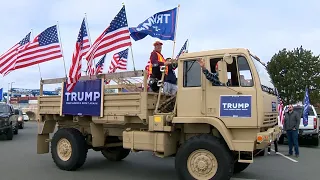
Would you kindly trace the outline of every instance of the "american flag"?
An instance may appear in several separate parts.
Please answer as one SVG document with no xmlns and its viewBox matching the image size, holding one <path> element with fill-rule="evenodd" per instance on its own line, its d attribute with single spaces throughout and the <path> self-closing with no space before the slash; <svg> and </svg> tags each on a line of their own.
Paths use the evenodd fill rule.
<svg viewBox="0 0 320 180">
<path fill-rule="evenodd" d="M 83 56 L 87 53 L 90 47 L 89 37 L 87 31 L 85 20 L 85 17 L 82 22 L 81 26 L 76 43 L 76 47 L 74 52 L 73 54 L 71 68 L 70 66 L 68 81 L 66 87 L 68 92 L 71 92 L 75 86 L 78 80 L 80 79 L 81 75 L 82 60 Z"/>
<path fill-rule="evenodd" d="M 55 25 L 48 28 L 35 37 L 33 41 L 26 44 L 26 46 L 21 53 L 19 53 L 13 70 L 24 68 L 30 66 L 41 63 L 51 60 L 63 57 L 57 31 L 57 25 Z"/>
<path fill-rule="evenodd" d="M 96 65 L 96 74 L 102 73 L 103 71 L 104 65 L 106 54 L 98 61 L 98 63 Z"/>
<path fill-rule="evenodd" d="M 278 114 L 279 116 L 278 121 L 278 125 L 283 125 L 284 121 L 284 105 L 282 99 L 281 99 L 277 89 L 276 89 L 278 104 L 278 110 L 279 114 Z"/>
<path fill-rule="evenodd" d="M 180 51 L 176 57 L 176 59 L 178 59 L 180 55 L 187 52 L 187 47 L 188 39 L 187 39 L 182 47 Z"/>
<path fill-rule="evenodd" d="M 14 67 L 15 61 L 16 63 L 17 56 L 20 50 L 22 50 L 26 45 L 26 44 L 30 42 L 30 38 L 31 32 L 29 32 L 21 41 L 16 44 L 6 52 L 0 56 L 0 74 L 1 74 L 5 75 L 9 73 L 11 69 L 15 68 Z"/>
<path fill-rule="evenodd" d="M 114 73 L 117 69 L 126 70 L 127 70 L 127 65 L 128 53 L 129 49 L 128 48 L 124 50 L 114 54 L 113 56 L 113 60 L 112 60 L 110 65 L 109 68 L 108 73 Z M 106 84 L 109 84 L 110 82 L 110 80 L 105 80 Z"/>
<path fill-rule="evenodd" d="M 111 62 L 112 68 L 115 68 L 123 70 L 127 70 L 127 65 L 128 53 L 129 49 L 128 48 L 124 50 L 114 54 L 113 57 L 113 61 Z"/>
<path fill-rule="evenodd" d="M 97 57 L 110 52 L 124 47 L 131 46 L 131 42 L 130 35 L 128 28 L 127 20 L 126 16 L 125 7 L 124 5 L 122 8 L 112 21 L 107 29 L 99 36 L 90 49 L 86 57 L 87 60 L 89 64 Z"/>
</svg>

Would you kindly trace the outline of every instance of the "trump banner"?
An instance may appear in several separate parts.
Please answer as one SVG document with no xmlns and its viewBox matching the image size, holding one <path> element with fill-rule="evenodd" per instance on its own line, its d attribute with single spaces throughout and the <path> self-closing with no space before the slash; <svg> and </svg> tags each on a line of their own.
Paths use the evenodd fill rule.
<svg viewBox="0 0 320 180">
<path fill-rule="evenodd" d="M 100 116 L 101 112 L 101 99 L 103 94 L 101 94 L 102 89 L 102 82 L 101 78 L 96 80 L 95 80 L 78 81 L 74 88 L 72 92 L 70 92 L 66 91 L 66 83 L 64 83 L 64 89 L 62 109 L 62 114 L 69 115 L 79 115 L 96 116 Z"/>
<path fill-rule="evenodd" d="M 220 96 L 220 117 L 237 117 L 246 118 L 251 117 L 251 107 L 252 103 L 251 102 L 252 97 L 250 95 L 234 96 L 229 95 L 231 96 L 223 95 L 225 96 Z"/>
<path fill-rule="evenodd" d="M 152 37 L 161 39 L 162 40 L 174 40 L 175 33 L 176 27 L 177 8 L 173 9 L 160 12 L 159 12 L 150 17 L 136 27 L 133 27 L 129 28 L 130 34 L 131 37 L 136 41 L 140 40 L 144 38 L 148 35 Z"/>
</svg>

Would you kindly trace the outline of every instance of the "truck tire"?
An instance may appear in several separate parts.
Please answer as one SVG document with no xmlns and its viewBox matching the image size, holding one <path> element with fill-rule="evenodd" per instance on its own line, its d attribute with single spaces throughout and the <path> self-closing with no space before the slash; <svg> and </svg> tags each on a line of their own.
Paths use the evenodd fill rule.
<svg viewBox="0 0 320 180">
<path fill-rule="evenodd" d="M 232 173 L 236 174 L 241 172 L 247 168 L 250 164 L 251 163 L 241 163 L 237 161 L 236 163 L 235 161 L 234 168 L 234 172 Z"/>
<path fill-rule="evenodd" d="M 11 124 L 9 129 L 8 127 L 8 130 L 6 136 L 7 141 L 8 140 L 12 140 L 14 135 L 13 134 L 13 128 Z"/>
<path fill-rule="evenodd" d="M 313 135 L 311 141 L 312 139 L 312 145 L 317 146 L 319 146 L 319 136 L 317 135 Z"/>
<path fill-rule="evenodd" d="M 233 173 L 233 158 L 231 153 L 229 149 L 224 142 L 213 136 L 208 134 L 203 134 L 192 137 L 185 142 L 179 149 L 175 158 L 175 166 L 179 179 L 187 180 L 200 179 L 228 180 L 232 177 Z M 191 164 L 195 164 L 192 167 Z"/>
<path fill-rule="evenodd" d="M 130 153 L 131 150 L 129 149 L 125 149 L 122 147 L 112 147 L 105 149 L 101 150 L 101 152 L 105 158 L 109 160 L 110 161 L 120 161 L 127 157 Z"/>
<path fill-rule="evenodd" d="M 19 131 L 19 125 L 17 123 L 14 127 L 14 132 L 13 130 L 15 136 L 16 135 L 17 135 Z"/>
<path fill-rule="evenodd" d="M 68 171 L 72 171 L 76 170 L 82 166 L 85 162 L 87 156 L 88 148 L 86 143 L 85 138 L 77 129 L 71 128 L 62 128 L 57 131 L 54 135 L 52 139 L 51 146 L 51 151 L 52 157 L 55 163 L 60 169 Z"/>
</svg>

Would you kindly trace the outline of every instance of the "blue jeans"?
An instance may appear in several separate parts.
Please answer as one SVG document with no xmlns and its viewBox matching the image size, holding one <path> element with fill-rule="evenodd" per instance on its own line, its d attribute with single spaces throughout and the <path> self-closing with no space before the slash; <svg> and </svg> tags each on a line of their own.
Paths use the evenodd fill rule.
<svg viewBox="0 0 320 180">
<path fill-rule="evenodd" d="M 294 150 L 296 155 L 299 155 L 299 151 L 298 136 L 298 130 L 287 130 L 286 133 L 287 133 L 287 137 L 289 146 L 289 154 L 292 155 L 293 153 L 292 149 L 294 145 Z"/>
</svg>

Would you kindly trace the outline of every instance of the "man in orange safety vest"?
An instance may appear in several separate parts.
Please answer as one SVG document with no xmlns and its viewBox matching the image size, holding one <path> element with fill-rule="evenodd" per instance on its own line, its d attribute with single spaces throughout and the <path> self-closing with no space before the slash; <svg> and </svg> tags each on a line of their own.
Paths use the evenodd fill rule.
<svg viewBox="0 0 320 180">
<path fill-rule="evenodd" d="M 154 45 L 154 49 L 151 53 L 149 63 L 149 65 L 147 69 L 150 77 L 149 84 L 150 87 L 153 92 L 158 92 L 159 90 L 159 86 L 158 88 L 157 83 L 160 79 L 161 81 L 162 72 L 161 74 L 160 68 L 161 66 L 165 66 L 165 76 L 169 75 L 168 74 L 168 69 L 169 71 L 168 65 L 172 64 L 171 63 L 170 61 L 166 61 L 162 54 L 161 53 L 163 43 L 159 42 L 161 41 L 157 41 L 152 45 Z"/>
</svg>

